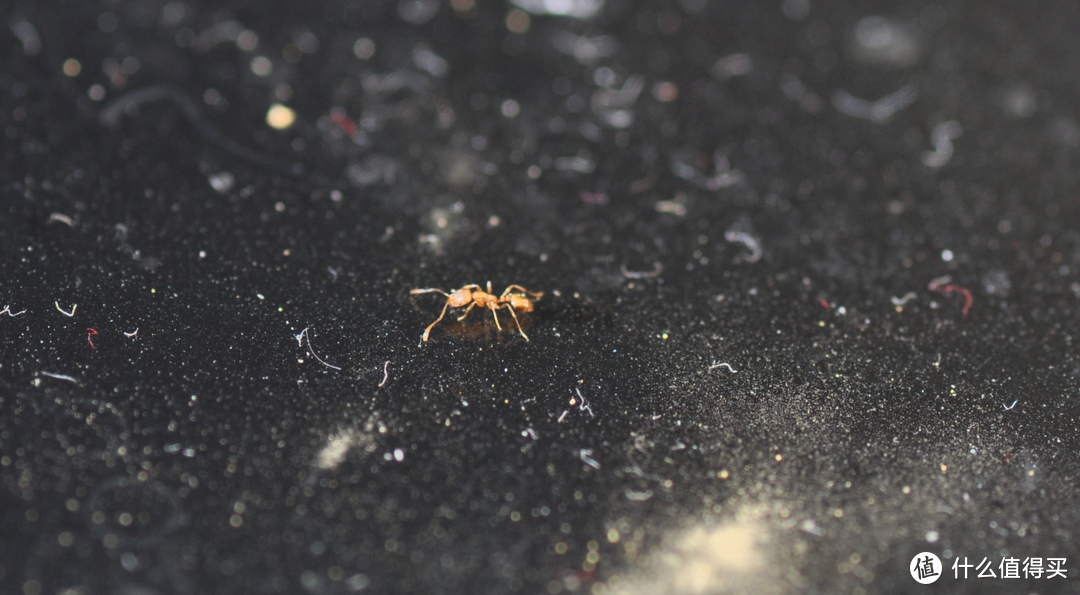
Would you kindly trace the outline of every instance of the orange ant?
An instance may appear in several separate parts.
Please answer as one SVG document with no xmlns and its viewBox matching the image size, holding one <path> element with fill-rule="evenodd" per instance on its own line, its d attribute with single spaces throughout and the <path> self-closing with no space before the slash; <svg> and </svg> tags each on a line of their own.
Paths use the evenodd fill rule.
<svg viewBox="0 0 1080 595">
<path fill-rule="evenodd" d="M 533 299 L 538 300 L 543 296 L 543 292 L 532 292 L 518 285 L 510 285 L 500 296 L 495 296 L 492 292 L 491 282 L 487 281 L 486 292 L 476 284 L 470 284 L 455 290 L 451 294 L 437 288 L 414 289 L 409 293 L 414 295 L 435 292 L 440 293 L 448 298 L 439 317 L 427 327 L 422 338 L 424 342 L 428 342 L 430 330 L 444 318 L 448 308 L 468 306 L 466 310 L 457 320 L 462 322 L 474 307 L 486 308 L 491 310 L 498 329 L 502 330 L 496 310 L 505 308 L 509 310 L 513 317 L 521 335 L 525 340 L 529 340 L 522 328 L 515 311 L 530 312 L 534 309 Z"/>
</svg>

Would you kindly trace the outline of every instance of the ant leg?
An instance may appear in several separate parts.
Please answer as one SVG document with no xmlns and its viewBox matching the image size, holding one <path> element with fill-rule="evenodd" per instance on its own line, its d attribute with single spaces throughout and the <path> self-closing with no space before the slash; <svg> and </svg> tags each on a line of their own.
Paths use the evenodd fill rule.
<svg viewBox="0 0 1080 595">
<path fill-rule="evenodd" d="M 476 305 L 475 301 L 469 305 L 469 306 L 463 314 L 457 319 L 459 322 L 464 320 L 470 312 Z"/>
<path fill-rule="evenodd" d="M 448 298 L 447 301 L 439 317 L 432 323 L 428 326 L 423 335 L 422 339 L 424 342 L 428 342 L 430 330 L 441 321 L 444 317 L 446 313 L 450 302 Z"/>
<path fill-rule="evenodd" d="M 498 329 L 501 331 L 502 330 L 500 322 L 497 315 L 497 308 L 496 304 L 492 303 L 489 307 L 492 312 L 494 318 Z"/>
<path fill-rule="evenodd" d="M 520 322 L 515 312 L 513 307 L 508 307 L 516 323 L 520 333 L 524 339 L 528 342 L 530 340 L 524 332 L 520 324 Z"/>
<path fill-rule="evenodd" d="M 503 293 L 501 297 L 505 297 L 511 293 L 511 291 L 516 290 L 532 296 L 538 300 L 543 296 L 543 292 L 534 292 L 530 291 L 519 285 L 514 284 L 507 287 Z"/>
<path fill-rule="evenodd" d="M 426 288 L 422 289 L 414 289 L 409 292 L 413 295 L 419 294 L 435 292 L 441 293 L 445 296 L 449 297 L 448 293 L 440 289 L 434 288 Z"/>
</svg>

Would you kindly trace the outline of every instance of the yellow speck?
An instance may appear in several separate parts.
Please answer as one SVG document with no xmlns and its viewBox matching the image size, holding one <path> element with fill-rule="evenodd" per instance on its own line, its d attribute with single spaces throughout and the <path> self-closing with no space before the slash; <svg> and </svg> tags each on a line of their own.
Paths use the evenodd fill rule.
<svg viewBox="0 0 1080 595">
<path fill-rule="evenodd" d="M 77 77 L 81 72 L 81 63 L 76 59 L 70 58 L 65 60 L 62 66 L 62 70 L 65 75 L 71 77 Z"/>
<path fill-rule="evenodd" d="M 839 508 L 838 508 L 833 511 L 833 513 L 834 517 L 839 519 L 843 517 L 844 513 L 843 509 Z"/>
<path fill-rule="evenodd" d="M 587 549 L 591 552 L 598 551 L 599 547 L 599 543 L 595 540 L 590 540 L 587 544 Z"/>
<path fill-rule="evenodd" d="M 285 105 L 274 103 L 267 112 L 266 119 L 267 123 L 273 128 L 280 130 L 286 129 L 294 124 L 296 117 L 295 111 Z"/>
<path fill-rule="evenodd" d="M 725 480 L 729 478 L 730 477 L 730 473 L 727 469 L 723 469 L 717 473 L 718 478 Z"/>
<path fill-rule="evenodd" d="M 911 489 L 910 486 L 906 486 L 906 485 L 902 487 L 902 492 L 905 494 L 909 494 L 911 493 Z"/>
<path fill-rule="evenodd" d="M 510 518 L 512 522 L 519 522 L 521 518 L 521 513 L 517 511 L 513 511 L 510 515 Z"/>
<path fill-rule="evenodd" d="M 782 454 L 778 453 L 777 453 L 774 458 L 775 458 L 776 462 L 782 462 L 784 457 L 783 456 Z"/>
<path fill-rule="evenodd" d="M 609 542 L 614 544 L 619 542 L 621 537 L 620 532 L 614 528 L 610 528 L 607 533 L 607 538 Z"/>
<path fill-rule="evenodd" d="M 591 551 L 587 554 L 586 559 L 587 563 L 594 565 L 600 560 L 600 556 L 599 552 L 595 551 Z"/>
<path fill-rule="evenodd" d="M 948 468 L 948 466 L 944 463 L 940 465 L 940 469 L 943 473 L 947 472 Z"/>
<path fill-rule="evenodd" d="M 235 528 L 239 528 L 243 523 L 243 518 L 239 515 L 235 514 L 230 516 L 229 522 L 231 526 Z"/>
<path fill-rule="evenodd" d="M 669 338 L 669 334 L 665 332 L 661 336 L 663 340 L 667 340 Z"/>
<path fill-rule="evenodd" d="M 820 326 L 818 327 L 823 327 L 825 326 L 825 322 L 823 321 L 819 321 L 818 325 Z"/>
<path fill-rule="evenodd" d="M 565 554 L 568 550 L 568 545 L 564 542 L 558 542 L 555 546 L 555 552 L 560 555 Z"/>
</svg>

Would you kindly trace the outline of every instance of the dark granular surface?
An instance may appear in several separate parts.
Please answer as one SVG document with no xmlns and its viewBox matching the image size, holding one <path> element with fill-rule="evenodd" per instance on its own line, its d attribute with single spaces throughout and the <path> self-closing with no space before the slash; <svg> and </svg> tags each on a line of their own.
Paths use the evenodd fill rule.
<svg viewBox="0 0 1080 595">
<path fill-rule="evenodd" d="M 1008 3 L 534 1 L 81 2 L 11 1 L 0 8 L 0 214 L 0 584 L 4 593 L 547 593 L 632 594 L 989 592 L 1058 593 L 1078 591 L 1080 334 L 1080 119 L 1080 10 L 1072 2 Z M 545 293 L 517 329 L 509 311 L 452 312 L 421 340 L 446 298 L 410 289 L 488 283 Z M 942 579 L 927 588 L 914 582 L 909 566 L 922 551 L 940 557 Z"/>
</svg>

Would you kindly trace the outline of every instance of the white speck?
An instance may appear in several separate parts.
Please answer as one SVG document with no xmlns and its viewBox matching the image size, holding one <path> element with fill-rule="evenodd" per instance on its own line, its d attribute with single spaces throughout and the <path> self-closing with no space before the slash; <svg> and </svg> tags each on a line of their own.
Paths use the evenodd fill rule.
<svg viewBox="0 0 1080 595">
<path fill-rule="evenodd" d="M 436 53 L 426 44 L 420 44 L 414 48 L 412 57 L 416 66 L 437 78 L 443 78 L 448 72 L 450 67 L 448 62 Z M 436 8 L 438 4 L 436 1 Z"/>
<path fill-rule="evenodd" d="M 273 71 L 273 62 L 268 58 L 264 56 L 255 56 L 250 63 L 250 68 L 253 73 L 258 76 L 263 77 L 269 76 Z"/>
<path fill-rule="evenodd" d="M 36 55 L 40 52 L 42 45 L 40 37 L 35 27 L 28 20 L 21 20 L 16 22 L 12 22 L 10 26 L 12 31 L 22 44 L 23 51 L 25 55 L 30 56 Z"/>
<path fill-rule="evenodd" d="M 941 255 L 941 259 L 945 262 L 951 262 L 954 258 L 954 253 L 950 250 L 947 249 L 942 251 Z"/>
<path fill-rule="evenodd" d="M 130 572 L 135 572 L 140 567 L 138 558 L 133 552 L 124 552 L 120 558 L 121 566 L 126 570 Z"/>
<path fill-rule="evenodd" d="M 580 37 L 566 31 L 559 31 L 553 37 L 552 41 L 555 48 L 563 53 L 573 56 L 581 63 L 586 65 L 593 64 L 600 59 L 614 55 L 618 49 L 618 44 L 615 38 L 610 36 Z"/>
<path fill-rule="evenodd" d="M 419 25 L 430 21 L 438 12 L 440 8 L 440 2 L 437 0 L 401 0 L 398 4 L 397 9 L 398 15 L 404 20 L 415 25 Z"/>
<path fill-rule="evenodd" d="M 913 292 L 908 291 L 904 296 L 900 297 L 896 297 L 894 296 L 890 298 L 891 303 L 895 306 L 899 307 L 905 305 L 909 301 L 916 298 L 918 296 Z"/>
<path fill-rule="evenodd" d="M 604 0 L 511 0 L 511 3 L 533 14 L 547 14 L 582 19 L 588 19 L 600 11 L 604 4 Z"/>
<path fill-rule="evenodd" d="M 637 502 L 641 502 L 649 500 L 653 495 L 653 490 L 648 490 L 641 492 L 631 490 L 627 489 L 624 493 L 627 499 L 633 501 Z"/>
<path fill-rule="evenodd" d="M 923 152 L 922 160 L 925 165 L 932 168 L 940 168 L 949 162 L 954 152 L 953 140 L 957 139 L 962 133 L 962 126 L 956 120 L 949 120 L 935 126 L 931 132 L 931 141 L 933 145 L 933 150 Z"/>
<path fill-rule="evenodd" d="M 747 54 L 741 53 L 735 53 L 720 58 L 713 66 L 711 70 L 711 74 L 718 79 L 725 80 L 737 76 L 742 76 L 750 74 L 753 70 L 753 63 L 751 59 Z"/>
<path fill-rule="evenodd" d="M 855 26 L 851 50 L 854 57 L 863 62 L 898 67 L 909 67 L 918 60 L 921 49 L 919 40 L 913 29 L 897 20 L 878 16 L 869 16 L 860 20 Z"/>
<path fill-rule="evenodd" d="M 932 530 L 926 532 L 925 537 L 926 541 L 930 543 L 934 543 L 938 541 L 939 537 L 939 532 Z"/>
<path fill-rule="evenodd" d="M 1003 93 L 1002 100 L 1003 107 L 1006 113 L 1011 116 L 1020 119 L 1027 118 L 1035 114 L 1037 108 L 1037 104 L 1035 95 L 1031 88 L 1025 85 L 1017 85 L 1007 90 Z"/>
<path fill-rule="evenodd" d="M 799 528 L 803 531 L 816 536 L 824 536 L 826 532 L 823 528 L 819 527 L 812 519 L 806 519 L 800 523 Z"/>
<path fill-rule="evenodd" d="M 62 309 L 59 305 L 58 300 L 54 302 L 54 304 L 59 312 L 60 311 L 63 315 L 70 317 L 74 317 L 77 305 L 78 304 L 74 304 L 69 312 Z"/>
<path fill-rule="evenodd" d="M 208 181 L 212 188 L 219 193 L 223 194 L 229 191 L 235 184 L 235 176 L 230 172 L 225 171 L 210 175 Z"/>
<path fill-rule="evenodd" d="M 749 234 L 741 231 L 730 230 L 725 232 L 725 238 L 728 242 L 735 243 L 741 243 L 750 251 L 750 255 L 743 257 L 741 256 L 736 258 L 736 262 L 743 261 L 750 263 L 754 263 L 761 259 L 763 251 L 758 240 Z"/>
<path fill-rule="evenodd" d="M 374 56 L 376 48 L 375 44 L 371 39 L 362 37 L 357 39 L 353 46 L 353 52 L 356 57 L 362 60 L 368 60 Z"/>
<path fill-rule="evenodd" d="M 656 203 L 654 207 L 657 212 L 671 214 L 680 217 L 684 217 L 687 213 L 687 208 L 683 203 L 673 200 L 661 200 Z"/>
<path fill-rule="evenodd" d="M 509 118 L 513 118 L 520 114 L 520 104 L 516 101 L 512 99 L 504 100 L 501 105 L 500 110 L 503 116 Z"/>
<path fill-rule="evenodd" d="M 836 90 L 832 96 L 833 106 L 839 111 L 847 115 L 880 124 L 887 122 L 893 115 L 913 103 L 918 98 L 918 92 L 914 85 L 908 84 L 895 92 L 872 102 L 856 97 L 841 89 Z"/>
<path fill-rule="evenodd" d="M 403 461 L 405 457 L 405 451 L 400 448 L 396 448 L 393 453 L 394 459 L 399 462 Z"/>
<path fill-rule="evenodd" d="M 600 469 L 600 465 L 597 461 L 592 458 L 592 449 L 579 449 L 579 456 L 582 461 L 591 467 L 595 469 Z"/>
<path fill-rule="evenodd" d="M 68 381 L 73 383 L 77 383 L 77 380 L 73 377 L 66 375 L 56 373 L 48 372 L 41 372 L 42 375 L 62 380 Z"/>
</svg>

